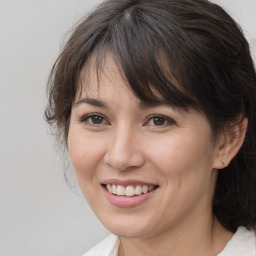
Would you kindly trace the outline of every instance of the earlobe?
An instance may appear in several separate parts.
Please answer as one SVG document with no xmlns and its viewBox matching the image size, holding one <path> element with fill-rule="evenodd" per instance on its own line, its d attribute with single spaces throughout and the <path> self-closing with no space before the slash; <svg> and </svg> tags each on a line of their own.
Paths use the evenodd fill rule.
<svg viewBox="0 0 256 256">
<path fill-rule="evenodd" d="M 242 120 L 234 125 L 230 126 L 221 136 L 219 140 L 219 142 L 216 149 L 217 150 L 216 159 L 215 157 L 213 168 L 218 169 L 222 169 L 228 166 L 231 160 L 233 159 L 240 149 L 244 141 L 248 123 L 248 119 L 247 118 L 243 118 Z"/>
</svg>

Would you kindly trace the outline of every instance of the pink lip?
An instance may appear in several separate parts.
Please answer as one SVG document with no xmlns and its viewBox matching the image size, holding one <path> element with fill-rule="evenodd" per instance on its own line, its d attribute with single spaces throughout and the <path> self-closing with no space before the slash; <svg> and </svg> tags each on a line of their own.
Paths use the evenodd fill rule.
<svg viewBox="0 0 256 256">
<path fill-rule="evenodd" d="M 103 186 L 103 190 L 105 195 L 109 202 L 116 206 L 124 208 L 134 207 L 140 204 L 141 204 L 151 198 L 157 189 L 155 189 L 149 192 L 148 193 L 130 197 L 123 196 L 119 196 L 112 194 Z M 108 184 L 110 184 L 109 182 Z M 113 184 L 112 182 L 111 184 Z M 131 184 L 130 182 L 129 184 Z"/>
<path fill-rule="evenodd" d="M 130 185 L 136 186 L 137 185 L 142 185 L 153 186 L 157 186 L 157 184 L 149 183 L 137 180 L 125 180 L 111 179 L 107 179 L 102 182 L 102 184 L 111 184 L 120 185 L 126 187 Z"/>
</svg>

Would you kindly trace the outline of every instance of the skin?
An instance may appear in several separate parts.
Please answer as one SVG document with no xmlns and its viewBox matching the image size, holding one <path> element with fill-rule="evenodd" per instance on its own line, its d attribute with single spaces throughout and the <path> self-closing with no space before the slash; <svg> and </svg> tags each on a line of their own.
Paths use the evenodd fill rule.
<svg viewBox="0 0 256 256">
<path fill-rule="evenodd" d="M 243 138 L 239 141 L 226 136 L 221 136 L 217 143 L 213 145 L 211 128 L 206 116 L 193 109 L 185 111 L 166 105 L 143 107 L 139 99 L 135 97 L 122 77 L 112 58 L 108 56 L 105 61 L 107 65 L 103 66 L 98 86 L 94 65 L 85 65 L 86 75 L 81 74 L 82 86 L 83 90 L 78 93 L 72 108 L 68 140 L 68 147 L 70 156 L 80 188 L 89 204 L 102 223 L 112 232 L 120 236 L 120 242 L 119 256 L 142 255 L 181 255 L 185 256 L 216 255 L 221 251 L 232 236 L 230 232 L 223 228 L 212 214 L 211 205 L 218 169 L 224 168 L 240 148 Z M 128 208 L 115 206 L 106 199 L 102 185 L 104 180 L 112 178 L 123 180 L 138 180 L 159 185 L 159 187 L 150 198 L 141 204 Z M 160 123 L 156 121 L 155 116 L 160 116 Z"/>
</svg>

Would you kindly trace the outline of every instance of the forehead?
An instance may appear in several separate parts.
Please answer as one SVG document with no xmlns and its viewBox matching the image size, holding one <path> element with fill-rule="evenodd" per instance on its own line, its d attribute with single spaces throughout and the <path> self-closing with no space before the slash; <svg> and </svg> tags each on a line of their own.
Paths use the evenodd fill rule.
<svg viewBox="0 0 256 256">
<path fill-rule="evenodd" d="M 129 85 L 122 72 L 113 58 L 110 54 L 107 54 L 99 63 L 96 58 L 93 54 L 87 61 L 84 65 L 81 71 L 80 75 L 78 91 L 78 94 L 94 95 L 101 94 L 105 94 L 109 90 L 109 86 L 113 86 L 117 91 L 121 84 L 125 84 L 128 88 Z"/>
<path fill-rule="evenodd" d="M 166 103 L 160 95 L 158 95 L 158 102 L 153 104 L 149 104 L 141 101 L 134 92 L 130 88 L 129 84 L 120 70 L 114 61 L 110 56 L 108 59 L 109 61 L 104 62 L 104 66 L 101 67 L 101 69 L 97 69 L 95 63 L 85 65 L 81 73 L 80 83 L 80 90 L 76 98 L 76 105 L 82 103 L 88 103 L 95 106 L 106 108 L 113 108 L 113 106 L 132 104 L 133 107 L 141 109 L 145 109 L 151 107 L 163 105 L 167 105 Z"/>
</svg>

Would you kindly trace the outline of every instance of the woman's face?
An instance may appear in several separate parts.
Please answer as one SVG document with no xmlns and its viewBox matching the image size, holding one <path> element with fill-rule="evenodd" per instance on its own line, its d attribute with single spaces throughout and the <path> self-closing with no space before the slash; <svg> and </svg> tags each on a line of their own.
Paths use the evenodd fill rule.
<svg viewBox="0 0 256 256">
<path fill-rule="evenodd" d="M 217 160 L 218 150 L 212 145 L 211 129 L 208 121 L 202 114 L 192 109 L 187 111 L 176 109 L 168 105 L 149 106 L 144 104 L 134 96 L 120 74 L 112 59 L 108 57 L 100 77 L 99 86 L 94 68 L 90 67 L 89 76 L 81 76 L 84 87 L 82 93 L 78 95 L 72 109 L 68 141 L 68 148 L 80 188 L 91 207 L 103 224 L 112 232 L 122 237 L 147 237 L 157 235 L 172 229 L 191 226 L 197 223 L 205 221 L 212 217 L 211 204 L 216 178 L 216 172 L 213 167 Z"/>
</svg>

